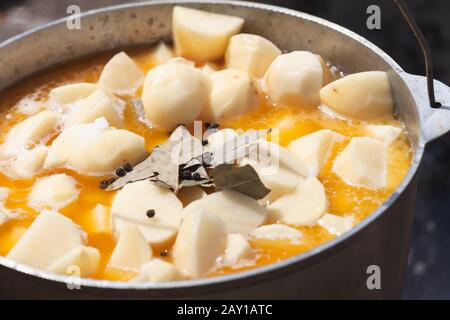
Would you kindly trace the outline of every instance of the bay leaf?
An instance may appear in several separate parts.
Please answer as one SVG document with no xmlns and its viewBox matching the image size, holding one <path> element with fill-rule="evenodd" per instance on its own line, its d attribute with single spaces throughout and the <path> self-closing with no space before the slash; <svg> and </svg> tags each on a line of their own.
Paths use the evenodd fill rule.
<svg viewBox="0 0 450 320">
<path fill-rule="evenodd" d="M 185 139 L 190 139 L 186 134 L 190 134 L 185 127 L 180 126 L 172 133 L 167 142 L 153 149 L 149 157 L 134 167 L 133 170 L 124 176 L 119 178 L 106 189 L 108 191 L 116 190 L 129 183 L 147 179 L 157 182 L 166 187 L 176 189 L 178 188 L 178 179 L 180 160 L 180 153 L 184 151 L 186 153 L 185 149 L 179 147 L 181 142 Z"/>
<path fill-rule="evenodd" d="M 267 188 L 262 182 L 254 168 L 250 165 L 241 166 L 237 166 L 229 164 L 222 164 L 212 169 L 212 175 L 216 190 L 219 191 L 225 189 L 231 189 L 246 195 L 256 200 L 260 200 L 270 193 L 271 190 Z"/>
</svg>

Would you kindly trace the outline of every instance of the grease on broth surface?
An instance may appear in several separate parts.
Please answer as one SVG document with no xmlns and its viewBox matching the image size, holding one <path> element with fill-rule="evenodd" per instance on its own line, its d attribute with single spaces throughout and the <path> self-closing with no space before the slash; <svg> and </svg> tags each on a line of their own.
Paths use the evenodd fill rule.
<svg viewBox="0 0 450 320">
<path fill-rule="evenodd" d="M 68 170 L 55 170 L 42 173 L 35 178 L 26 180 L 13 180 L 0 173 L 0 185 L 10 188 L 11 192 L 5 204 L 8 209 L 21 209 L 22 219 L 12 220 L 0 226 L 0 255 L 5 256 L 30 225 L 38 212 L 27 206 L 27 197 L 36 178 L 54 173 L 65 173 L 75 178 L 82 190 L 78 200 L 61 209 L 61 213 L 71 218 L 88 233 L 88 245 L 99 249 L 101 254 L 100 268 L 93 278 L 116 280 L 129 280 L 136 275 L 131 272 L 107 268 L 107 263 L 116 243 L 111 233 L 94 234 L 90 212 L 98 203 L 110 208 L 115 193 L 100 190 L 98 186 L 103 177 L 87 177 Z M 332 164 L 337 154 L 345 148 L 349 140 L 337 143 L 319 175 L 319 179 L 325 186 L 330 205 L 329 212 L 338 215 L 349 215 L 354 217 L 356 224 L 365 218 L 385 201 L 393 193 L 408 171 L 412 158 L 409 142 L 405 132 L 388 148 L 388 183 L 386 188 L 374 190 L 353 187 L 346 184 L 332 172 Z M 2 116 L 0 142 L 3 142 L 6 133 L 16 124 L 28 116 L 20 111 L 44 108 L 40 105 L 47 97 L 50 89 L 61 85 L 76 82 L 96 82 L 104 65 L 112 55 L 108 53 L 89 58 L 56 68 L 28 79 L 0 94 L 0 107 L 3 112 Z M 347 137 L 363 136 L 365 123 L 356 121 L 350 122 L 328 117 L 319 111 L 300 111 L 295 106 L 279 108 L 270 106 L 267 101 L 254 112 L 241 116 L 226 119 L 220 122 L 222 128 L 249 129 L 276 128 L 280 129 L 279 144 L 286 146 L 295 139 L 321 129 L 331 129 Z M 250 267 L 225 267 L 212 271 L 209 276 L 222 275 L 272 263 L 307 251 L 335 237 L 319 225 L 308 227 L 298 227 L 305 234 L 300 244 L 294 244 L 287 241 L 253 240 L 251 244 L 258 254 L 257 264 Z M 149 151 L 154 147 L 164 142 L 168 137 L 168 132 L 158 129 L 149 128 L 138 120 L 131 102 L 132 98 L 126 98 L 127 105 L 125 112 L 125 128 L 144 137 Z M 126 51 L 145 72 L 155 66 L 149 49 L 134 49 Z M 394 119 L 381 123 L 403 128 L 401 122 Z M 153 248 L 154 255 L 159 256 L 161 252 L 170 247 Z M 16 108 L 20 100 L 27 97 L 26 107 Z M 170 250 L 169 255 L 160 258 L 171 261 Z"/>
</svg>

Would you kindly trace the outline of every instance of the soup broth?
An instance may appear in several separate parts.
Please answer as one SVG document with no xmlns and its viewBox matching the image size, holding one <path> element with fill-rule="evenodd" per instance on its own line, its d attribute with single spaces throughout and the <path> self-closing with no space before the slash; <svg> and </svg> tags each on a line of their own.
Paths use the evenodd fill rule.
<svg viewBox="0 0 450 320">
<path fill-rule="evenodd" d="M 6 256 L 11 249 L 24 233 L 39 213 L 28 205 L 28 196 L 36 179 L 56 173 L 64 173 L 76 179 L 81 191 L 78 199 L 60 210 L 62 214 L 70 218 L 88 233 L 87 245 L 99 249 L 101 257 L 100 268 L 91 278 L 126 281 L 136 276 L 135 272 L 108 267 L 107 263 L 116 244 L 116 240 L 112 232 L 95 233 L 90 212 L 96 205 L 101 204 L 110 209 L 116 191 L 112 192 L 100 189 L 99 184 L 105 177 L 89 177 L 67 169 L 54 169 L 42 172 L 30 179 L 14 179 L 4 174 L 0 174 L 0 186 L 10 188 L 10 193 L 5 203 L 6 208 L 19 212 L 19 217 L 11 220 L 0 226 L 0 255 Z M 336 215 L 353 217 L 356 224 L 363 220 L 386 200 L 396 189 L 409 169 L 412 158 L 411 148 L 402 123 L 392 118 L 370 124 L 383 124 L 401 128 L 403 133 L 388 147 L 387 186 L 377 190 L 355 187 L 347 184 L 333 172 L 332 166 L 337 155 L 348 145 L 350 138 L 335 144 L 330 155 L 319 174 L 319 179 L 324 185 L 329 203 L 329 212 Z M 103 67 L 114 54 L 108 53 L 67 64 L 34 76 L 0 93 L 1 123 L 1 143 L 13 126 L 40 110 L 44 110 L 50 89 L 63 85 L 78 82 L 97 82 Z M 220 120 L 220 128 L 246 129 L 279 128 L 279 145 L 288 146 L 290 142 L 321 129 L 330 129 L 348 138 L 366 136 L 366 122 L 354 120 L 348 121 L 329 116 L 318 110 L 306 111 L 296 105 L 276 107 L 265 97 L 257 109 L 249 113 Z M 336 237 L 320 225 L 296 227 L 304 234 L 302 240 L 298 243 L 286 240 L 252 239 L 250 244 L 257 254 L 256 263 L 250 265 L 242 264 L 218 267 L 208 273 L 210 277 L 232 273 L 273 263 L 303 253 Z M 133 105 L 133 99 L 141 95 L 141 88 L 135 96 L 121 97 L 126 103 L 124 116 L 126 129 L 144 137 L 146 149 L 150 152 L 154 147 L 165 142 L 169 136 L 167 130 L 152 128 L 139 121 Z M 126 49 L 127 54 L 146 72 L 155 67 L 153 49 Z M 158 247 L 153 247 L 153 255 L 167 261 L 172 261 L 171 243 Z"/>
</svg>

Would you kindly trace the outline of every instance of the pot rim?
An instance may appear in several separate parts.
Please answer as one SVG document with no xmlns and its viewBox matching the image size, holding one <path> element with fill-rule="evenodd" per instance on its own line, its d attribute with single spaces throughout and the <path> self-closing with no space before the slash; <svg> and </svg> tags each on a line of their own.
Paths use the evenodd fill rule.
<svg viewBox="0 0 450 320">
<path fill-rule="evenodd" d="M 21 264 L 0 255 L 0 266 L 8 268 L 27 275 L 63 284 L 71 284 L 100 289 L 139 290 L 145 289 L 152 290 L 186 289 L 197 287 L 208 287 L 216 285 L 231 285 L 238 281 L 249 280 L 257 281 L 261 277 L 274 276 L 295 271 L 296 268 L 305 267 L 324 259 L 326 253 L 330 254 L 339 251 L 359 236 L 361 232 L 381 216 L 397 199 L 411 182 L 420 164 L 426 143 L 423 135 L 420 131 L 418 141 L 410 169 L 394 193 L 380 206 L 365 219 L 346 233 L 314 248 L 304 253 L 273 263 L 253 269 L 227 275 L 208 278 L 158 283 L 140 283 L 82 278 L 78 278 L 56 274 Z M 389 55 L 368 40 L 344 27 L 324 19 L 302 12 L 277 6 L 245 1 L 208 0 L 172 0 L 168 1 L 159 0 L 123 4 L 110 6 L 87 11 L 81 14 L 81 18 L 107 12 L 117 11 L 140 7 L 163 5 L 215 4 L 225 4 L 253 9 L 257 9 L 279 13 L 310 21 L 332 29 L 341 33 L 367 47 L 383 59 L 399 75 L 405 72 Z M 0 43 L 0 49 L 27 36 L 66 22 L 68 18 L 64 17 L 34 28 L 14 36 Z"/>
</svg>

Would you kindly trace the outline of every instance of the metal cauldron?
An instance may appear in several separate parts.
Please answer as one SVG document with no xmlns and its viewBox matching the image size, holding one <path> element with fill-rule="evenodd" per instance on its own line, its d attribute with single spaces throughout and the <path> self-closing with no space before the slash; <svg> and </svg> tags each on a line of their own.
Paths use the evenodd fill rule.
<svg viewBox="0 0 450 320">
<path fill-rule="evenodd" d="M 306 49 L 322 55 L 328 61 L 348 73 L 375 70 L 387 71 L 390 75 L 398 113 L 408 129 L 414 153 L 414 158 L 410 171 L 391 198 L 365 220 L 345 235 L 301 255 L 270 265 L 249 271 L 221 277 L 188 281 L 152 284 L 123 283 L 72 278 L 53 274 L 19 264 L 0 256 L 0 298 L 190 298 L 245 299 L 340 298 L 400 298 L 410 242 L 410 236 L 417 182 L 416 176 L 426 144 L 450 130 L 450 89 L 438 81 L 434 81 L 437 100 L 444 105 L 439 109 L 430 109 L 425 77 L 408 74 L 385 53 L 371 43 L 350 31 L 337 25 L 307 14 L 278 7 L 247 2 L 201 1 L 161 1 L 116 6 L 87 12 L 81 16 L 81 30 L 68 30 L 65 18 L 14 37 L 0 44 L 0 90 L 32 74 L 59 63 L 103 51 L 139 45 L 148 45 L 171 35 L 171 7 L 180 4 L 208 11 L 245 17 L 244 31 L 261 35 L 271 40 L 284 50 Z M 370 290 L 367 285 L 368 269 L 372 265 L 379 266 L 381 274 L 381 290 Z M 74 283 L 82 288 L 69 290 L 67 283 Z"/>
</svg>

